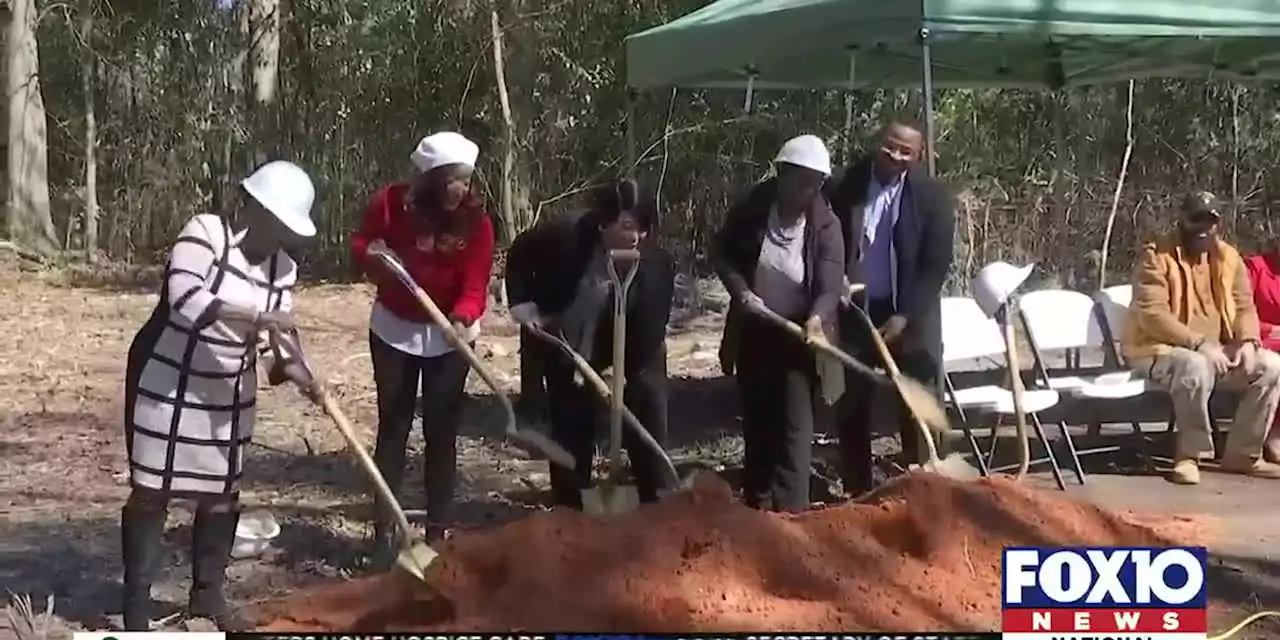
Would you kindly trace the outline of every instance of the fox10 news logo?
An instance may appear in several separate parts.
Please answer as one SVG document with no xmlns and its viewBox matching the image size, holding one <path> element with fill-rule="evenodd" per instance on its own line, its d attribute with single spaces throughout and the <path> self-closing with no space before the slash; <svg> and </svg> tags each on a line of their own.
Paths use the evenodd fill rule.
<svg viewBox="0 0 1280 640">
<path fill-rule="evenodd" d="M 1200 547 L 1013 547 L 1004 549 L 1002 567 L 1002 636 L 1007 640 L 1138 640 L 1203 640 L 1207 639 L 1206 588 L 1207 549 Z"/>
</svg>

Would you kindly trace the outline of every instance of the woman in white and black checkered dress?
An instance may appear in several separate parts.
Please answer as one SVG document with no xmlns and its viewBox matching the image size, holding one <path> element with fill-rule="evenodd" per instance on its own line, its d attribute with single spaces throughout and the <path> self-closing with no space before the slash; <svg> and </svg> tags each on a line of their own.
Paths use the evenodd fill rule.
<svg viewBox="0 0 1280 640">
<path fill-rule="evenodd" d="M 224 631 L 244 630 L 246 625 L 229 607 L 223 591 L 224 576 L 240 514 L 238 497 L 244 446 L 250 441 L 254 422 L 258 359 L 271 360 L 265 333 L 269 330 L 291 331 L 291 290 L 297 279 L 297 266 L 282 247 L 316 234 L 310 213 L 316 191 L 306 172 L 290 162 L 266 163 L 241 183 L 244 198 L 233 222 L 212 214 L 197 215 L 185 225 L 174 245 L 166 269 L 160 303 L 135 338 L 128 353 L 125 422 L 132 490 L 121 517 L 124 570 L 124 625 L 127 631 L 146 631 L 150 624 L 150 587 L 158 566 L 168 503 L 173 498 L 194 500 L 196 507 L 192 544 L 193 581 L 188 614 L 211 619 Z M 295 362 L 265 362 L 272 385 L 291 379 L 303 386 L 311 383 Z"/>
</svg>

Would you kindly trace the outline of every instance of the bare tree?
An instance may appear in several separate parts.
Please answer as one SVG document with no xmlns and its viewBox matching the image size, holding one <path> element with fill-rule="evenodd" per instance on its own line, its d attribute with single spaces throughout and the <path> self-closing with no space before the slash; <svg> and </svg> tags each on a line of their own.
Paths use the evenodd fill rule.
<svg viewBox="0 0 1280 640">
<path fill-rule="evenodd" d="M 83 80 L 85 119 L 84 140 L 84 248 L 85 260 L 91 264 L 97 262 L 98 248 L 98 223 L 99 207 L 97 189 L 97 150 L 98 146 L 95 95 L 97 68 L 96 60 L 92 46 L 94 31 L 94 15 L 96 11 L 96 0 L 85 0 L 80 24 L 81 46 L 81 73 Z"/>
<path fill-rule="evenodd" d="M 51 255 L 58 250 L 55 230 L 50 211 L 47 155 L 48 151 L 46 113 L 40 85 L 36 28 L 39 15 L 35 0 L 9 0 L 10 16 L 5 43 L 6 65 L 6 94 L 8 106 L 8 145 L 7 220 L 10 239 L 16 246 L 43 255 Z"/>
</svg>

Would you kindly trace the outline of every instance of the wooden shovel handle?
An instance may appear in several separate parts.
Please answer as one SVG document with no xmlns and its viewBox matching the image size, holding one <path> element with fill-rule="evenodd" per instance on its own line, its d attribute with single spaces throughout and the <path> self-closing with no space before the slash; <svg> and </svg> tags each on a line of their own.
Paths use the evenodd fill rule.
<svg viewBox="0 0 1280 640">
<path fill-rule="evenodd" d="M 349 420 L 329 393 L 325 391 L 320 394 L 322 407 L 338 428 L 349 448 L 356 457 L 363 471 L 374 484 L 380 498 L 391 510 L 403 539 L 412 539 L 412 531 L 406 514 L 369 453 L 359 441 Z"/>
<path fill-rule="evenodd" d="M 862 321 L 870 336 L 883 362 L 895 389 L 912 415 L 913 420 L 917 424 L 926 445 L 929 462 L 935 462 L 939 461 L 936 445 L 931 430 L 912 405 L 903 387 L 902 373 L 878 329 L 864 309 L 856 304 L 849 304 L 848 305 Z"/>
<path fill-rule="evenodd" d="M 808 335 L 804 328 L 771 310 L 763 307 L 756 314 L 790 333 L 814 349 L 825 353 L 835 358 L 848 368 L 878 382 L 892 384 L 887 376 L 864 363 L 854 358 L 846 352 L 831 344 L 828 340 L 815 338 Z"/>
<path fill-rule="evenodd" d="M 1003 308 L 1004 317 L 1000 324 L 1006 349 L 1006 360 L 1016 428 L 1020 449 L 1019 465 L 1014 477 L 1020 481 L 1029 471 L 1030 457 L 1029 438 L 1026 414 L 1024 407 L 1024 391 L 1016 339 L 1016 333 L 1013 314 L 1011 313 L 1012 303 L 1007 303 Z"/>
<path fill-rule="evenodd" d="M 571 359 L 575 367 L 600 397 L 607 402 L 611 402 L 613 393 L 609 385 L 584 358 L 563 339 L 537 326 L 527 326 L 531 333 L 556 347 Z M 662 461 L 666 472 L 674 488 L 682 482 L 680 476 L 669 456 L 661 445 L 642 424 L 630 409 L 623 404 L 622 411 L 624 422 L 641 440 L 644 444 L 657 454 Z"/>
<path fill-rule="evenodd" d="M 379 250 L 370 253 L 381 261 L 414 296 L 431 319 L 441 330 L 445 338 L 468 362 L 486 384 L 491 388 L 502 407 L 507 420 L 504 429 L 509 438 L 522 442 L 536 449 L 560 466 L 573 469 L 576 465 L 572 456 L 560 445 L 541 433 L 519 429 L 513 405 L 492 373 L 484 363 L 454 329 L 451 322 L 434 301 L 412 278 L 393 254 Z"/>
<path fill-rule="evenodd" d="M 322 408 L 335 424 L 365 474 L 373 483 L 380 498 L 391 510 L 403 539 L 407 540 L 412 537 L 412 530 L 404 511 L 372 458 L 356 436 L 353 426 L 330 393 L 323 385 L 319 385 L 318 398 Z M 278 361 L 292 361 L 298 363 L 314 383 L 316 379 L 314 370 L 310 365 L 296 339 L 296 332 L 284 336 L 278 329 L 270 328 L 268 334 L 271 348 Z"/>
</svg>

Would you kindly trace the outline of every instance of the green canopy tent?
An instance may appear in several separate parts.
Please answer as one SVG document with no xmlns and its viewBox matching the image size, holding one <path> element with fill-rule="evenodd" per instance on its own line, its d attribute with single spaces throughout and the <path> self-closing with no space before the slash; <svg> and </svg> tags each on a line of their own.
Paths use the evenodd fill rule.
<svg viewBox="0 0 1280 640">
<path fill-rule="evenodd" d="M 749 105 L 753 89 L 792 89 L 920 86 L 923 90 L 927 141 L 931 148 L 934 140 L 933 87 L 1063 87 L 1150 77 L 1221 77 L 1239 79 L 1280 77 L 1280 3 L 1275 0 L 826 0 L 718 0 L 675 21 L 626 37 L 627 82 L 633 91 L 658 87 L 745 88 Z M 936 173 L 933 153 L 927 153 L 929 172 Z M 981 463 L 982 455 L 970 433 L 970 445 Z M 1065 489 L 1058 466 L 1053 462 L 1056 482 Z M 1073 448 L 1072 455 L 1080 482 L 1084 482 Z M 940 363 L 939 384 L 946 379 Z"/>
<path fill-rule="evenodd" d="M 878 0 L 719 0 L 669 23 L 626 37 L 627 84 L 634 90 L 664 87 L 773 89 L 924 86 L 927 136 L 932 140 L 932 91 L 935 86 L 993 87 L 1020 86 L 1060 87 L 1159 76 L 1280 77 L 1280 3 L 1270 0 L 924 0 L 897 2 Z"/>
<path fill-rule="evenodd" d="M 675 20 L 626 38 L 627 81 L 631 87 L 742 87 L 751 76 L 758 88 L 850 88 L 849 57 L 857 55 L 857 85 L 886 86 L 916 85 L 920 80 L 921 34 L 929 47 L 937 84 L 955 86 L 1038 86 L 1109 82 L 1143 76 L 1204 75 L 1209 71 L 1241 74 L 1280 73 L 1280 4 L 1271 0 L 928 0 L 896 3 L 877 0 L 720 0 Z"/>
</svg>

